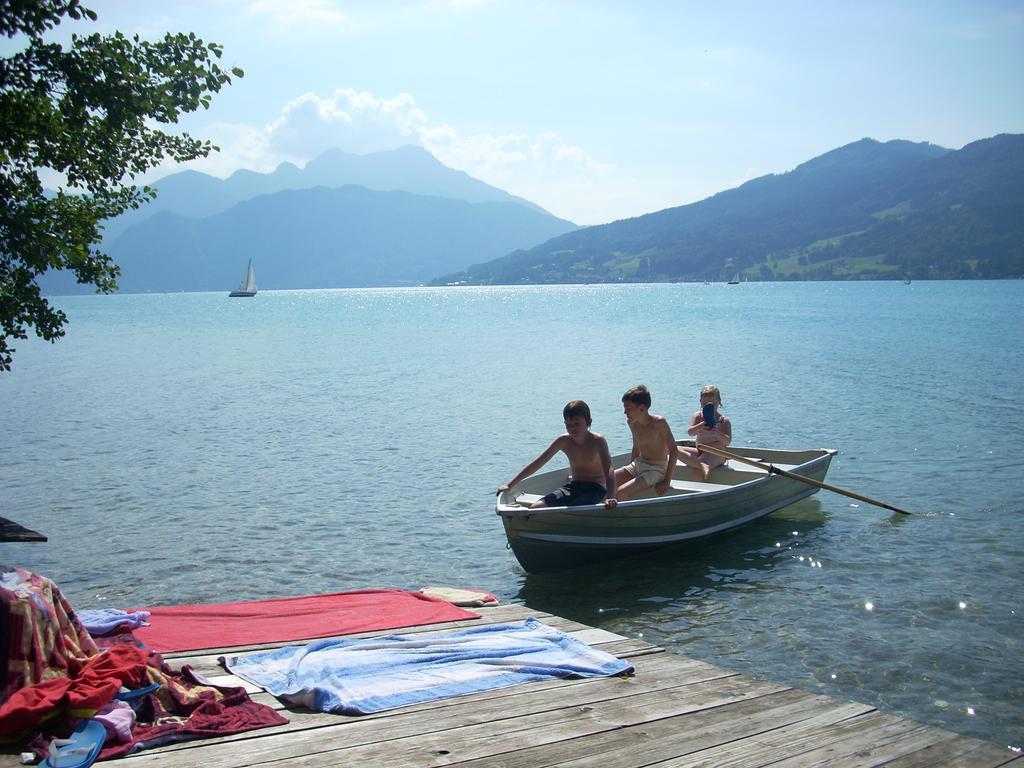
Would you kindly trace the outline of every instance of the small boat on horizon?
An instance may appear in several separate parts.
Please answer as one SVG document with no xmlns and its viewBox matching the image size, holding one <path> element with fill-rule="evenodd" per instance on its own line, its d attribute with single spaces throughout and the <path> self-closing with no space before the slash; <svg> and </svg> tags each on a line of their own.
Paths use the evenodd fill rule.
<svg viewBox="0 0 1024 768">
<path fill-rule="evenodd" d="M 740 283 L 740 276 L 739 272 L 736 272 L 731 280 L 727 281 L 729 285 L 735 285 Z"/>
<path fill-rule="evenodd" d="M 254 297 L 257 293 L 257 287 L 251 258 L 249 259 L 246 271 L 238 288 L 229 293 L 229 297 Z"/>
<path fill-rule="evenodd" d="M 690 467 L 677 465 L 667 494 L 657 497 L 652 488 L 639 498 L 623 501 L 613 509 L 605 509 L 604 504 L 530 509 L 528 505 L 569 481 L 568 467 L 535 475 L 499 495 L 496 506 L 510 547 L 526 572 L 548 572 L 625 557 L 735 529 L 816 493 L 819 487 L 761 468 L 733 461 L 712 471 L 711 482 L 695 482 Z M 758 448 L 731 448 L 729 452 L 820 483 L 824 480 L 835 449 L 819 449 L 799 451 Z M 612 458 L 616 468 L 629 462 L 630 454 L 621 454 Z M 679 446 L 694 446 L 692 440 L 683 440 Z"/>
</svg>

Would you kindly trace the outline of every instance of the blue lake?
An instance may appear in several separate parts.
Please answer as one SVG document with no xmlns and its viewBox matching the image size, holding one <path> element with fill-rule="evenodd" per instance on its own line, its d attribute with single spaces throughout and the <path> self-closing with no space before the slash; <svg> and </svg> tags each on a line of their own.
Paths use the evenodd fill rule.
<svg viewBox="0 0 1024 768">
<path fill-rule="evenodd" d="M 262 292 L 254 299 L 228 299 L 226 293 L 67 297 L 53 300 L 71 319 L 67 337 L 54 346 L 34 339 L 18 343 L 13 372 L 0 375 L 0 513 L 50 536 L 45 544 L 0 544 L 0 559 L 49 575 L 80 609 L 236 600 L 375 587 L 471 586 L 758 677 L 877 706 L 882 710 L 1010 745 L 1024 744 L 1024 652 L 1021 527 L 1024 411 L 1024 281 L 578 286 Z M 704 383 L 719 385 L 737 445 L 837 448 L 828 482 L 925 514 L 907 518 L 826 491 L 736 532 L 648 557 L 554 576 L 524 574 L 507 548 L 492 494 L 561 432 L 561 408 L 569 399 L 584 398 L 615 453 L 630 450 L 620 393 L 639 382 L 652 388 L 654 405 L 682 437 Z"/>
</svg>

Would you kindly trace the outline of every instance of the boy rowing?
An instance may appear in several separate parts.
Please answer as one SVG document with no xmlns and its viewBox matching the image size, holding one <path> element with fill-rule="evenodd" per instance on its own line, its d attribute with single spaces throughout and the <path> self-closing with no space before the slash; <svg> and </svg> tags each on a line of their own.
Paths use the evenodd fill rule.
<svg viewBox="0 0 1024 768">
<path fill-rule="evenodd" d="M 598 504 L 604 501 L 607 508 L 616 506 L 616 485 L 607 440 L 601 435 L 590 431 L 592 420 L 589 406 L 582 400 L 569 401 L 563 409 L 563 415 L 566 433 L 555 438 L 545 451 L 525 467 L 508 483 L 499 487 L 496 493 L 500 495 L 537 471 L 559 451 L 565 453 L 569 461 L 570 471 L 570 482 L 531 504 L 529 508 Z"/>
</svg>

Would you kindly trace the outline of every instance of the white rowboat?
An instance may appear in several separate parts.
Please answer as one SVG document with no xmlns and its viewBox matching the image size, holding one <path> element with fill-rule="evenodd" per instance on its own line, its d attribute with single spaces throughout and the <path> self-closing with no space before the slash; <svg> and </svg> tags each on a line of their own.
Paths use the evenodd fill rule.
<svg viewBox="0 0 1024 768">
<path fill-rule="evenodd" d="M 529 504 L 568 481 L 568 468 L 541 473 L 528 478 L 497 497 L 496 513 L 502 518 L 508 542 L 523 568 L 529 572 L 551 571 L 631 555 L 724 532 L 746 524 L 815 493 L 819 487 L 733 460 L 726 466 L 714 469 L 707 483 L 695 482 L 689 466 L 677 465 L 669 491 L 659 498 L 652 490 L 637 498 L 622 502 L 610 511 L 599 505 L 529 509 Z M 835 449 L 816 449 L 800 451 L 754 448 L 729 448 L 730 452 L 814 481 L 823 482 Z M 628 453 L 613 457 L 616 468 L 629 462 Z M 679 441 L 680 446 L 693 446 L 693 441 Z"/>
</svg>

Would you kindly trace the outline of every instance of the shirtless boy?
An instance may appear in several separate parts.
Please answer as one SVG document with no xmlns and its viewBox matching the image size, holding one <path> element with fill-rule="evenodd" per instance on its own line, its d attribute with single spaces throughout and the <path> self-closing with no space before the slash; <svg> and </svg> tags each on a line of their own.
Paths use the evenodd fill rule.
<svg viewBox="0 0 1024 768">
<path fill-rule="evenodd" d="M 629 499 L 652 486 L 658 495 L 663 495 L 667 490 L 676 465 L 678 448 L 669 425 L 663 417 L 650 414 L 651 396 L 646 386 L 640 385 L 628 390 L 622 397 L 625 415 L 633 437 L 633 444 L 630 464 L 615 471 L 615 478 L 618 489 L 615 497 L 620 501 Z"/>
<path fill-rule="evenodd" d="M 724 464 L 726 460 L 714 454 L 699 450 L 702 444 L 721 449 L 727 448 L 731 442 L 732 434 L 731 422 L 728 417 L 720 413 L 721 398 L 718 386 L 708 385 L 701 389 L 700 394 L 701 409 L 694 413 L 688 433 L 695 441 L 696 447 L 680 447 L 679 452 L 679 461 L 691 467 L 697 481 L 706 482 L 713 469 Z M 710 428 L 704 418 L 703 409 L 707 404 L 714 404 L 714 426 Z"/>
<path fill-rule="evenodd" d="M 559 451 L 564 452 L 569 460 L 570 470 L 570 482 L 533 503 L 529 508 L 597 504 L 603 501 L 608 509 L 616 506 L 615 492 L 616 487 L 609 449 L 606 439 L 602 435 L 589 431 L 592 421 L 589 407 L 583 400 L 573 400 L 562 409 L 566 433 L 555 438 L 545 451 L 525 467 L 508 483 L 499 487 L 496 493 L 500 495 L 537 471 Z"/>
</svg>

